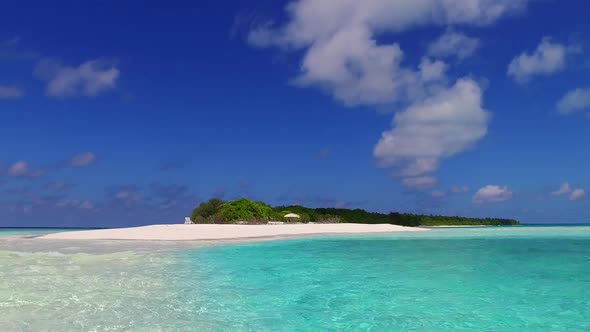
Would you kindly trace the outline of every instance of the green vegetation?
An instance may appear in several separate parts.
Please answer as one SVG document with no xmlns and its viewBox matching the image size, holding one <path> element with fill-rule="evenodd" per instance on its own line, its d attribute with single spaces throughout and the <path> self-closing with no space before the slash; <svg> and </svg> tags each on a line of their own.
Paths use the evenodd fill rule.
<svg viewBox="0 0 590 332">
<path fill-rule="evenodd" d="M 225 202 L 215 198 L 202 203 L 192 211 L 191 220 L 195 223 L 235 223 L 239 222 L 256 223 L 265 223 L 271 220 L 280 221 L 285 221 L 284 216 L 290 213 L 294 213 L 300 216 L 299 222 L 336 223 L 340 222 L 370 224 L 393 224 L 407 226 L 439 226 L 446 225 L 453 226 L 484 225 L 488 226 L 519 225 L 518 221 L 511 219 L 483 218 L 472 218 L 452 216 L 421 215 L 392 212 L 387 214 L 370 212 L 360 209 L 318 208 L 314 209 L 295 205 L 287 206 L 272 207 L 262 202 L 253 201 L 243 198 L 237 200 Z"/>
<path fill-rule="evenodd" d="M 513 219 L 489 218 L 473 218 L 454 216 L 421 215 L 411 214 L 402 214 L 393 212 L 387 215 L 391 219 L 390 223 L 407 226 L 476 226 L 480 225 L 489 226 L 508 226 L 519 225 L 519 222 Z"/>
<path fill-rule="evenodd" d="M 266 222 L 270 220 L 274 209 L 262 202 L 257 202 L 242 198 L 240 199 L 223 203 L 219 208 L 219 213 L 223 219 L 231 223 L 238 221 L 262 221 Z"/>
<path fill-rule="evenodd" d="M 250 222 L 267 222 L 273 218 L 273 208 L 262 202 L 256 202 L 244 198 L 232 201 L 225 202 L 217 198 L 213 198 L 206 202 L 201 203 L 198 207 L 193 210 L 191 214 L 191 220 L 195 223 L 235 223 L 239 221 Z"/>
<path fill-rule="evenodd" d="M 224 203 L 221 199 L 213 198 L 206 202 L 203 202 L 191 212 L 191 220 L 195 223 L 215 223 L 215 220 L 219 220 L 219 216 L 218 214 L 220 206 Z"/>
</svg>

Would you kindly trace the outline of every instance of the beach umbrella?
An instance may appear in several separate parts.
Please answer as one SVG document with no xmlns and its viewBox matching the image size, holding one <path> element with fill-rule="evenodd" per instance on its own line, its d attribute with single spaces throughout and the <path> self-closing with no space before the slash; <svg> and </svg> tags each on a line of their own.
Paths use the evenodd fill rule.
<svg viewBox="0 0 590 332">
<path fill-rule="evenodd" d="M 300 219 L 300 216 L 294 213 L 289 213 L 284 216 L 285 219 Z"/>
</svg>

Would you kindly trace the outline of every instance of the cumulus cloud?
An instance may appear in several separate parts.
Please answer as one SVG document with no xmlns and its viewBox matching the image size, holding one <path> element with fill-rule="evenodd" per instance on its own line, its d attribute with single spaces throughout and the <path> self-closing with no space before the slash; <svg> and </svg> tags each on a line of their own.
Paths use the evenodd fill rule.
<svg viewBox="0 0 590 332">
<path fill-rule="evenodd" d="M 570 195 L 569 199 L 572 201 L 574 201 L 583 198 L 586 194 L 585 190 L 581 189 L 574 189 Z"/>
<path fill-rule="evenodd" d="M 552 195 L 557 196 L 569 195 L 569 200 L 573 201 L 577 200 L 585 196 L 586 194 L 585 190 L 581 189 L 573 189 L 571 185 L 567 182 L 565 182 L 556 190 L 552 192 Z"/>
<path fill-rule="evenodd" d="M 428 57 L 424 57 L 421 61 L 419 68 L 419 74 L 422 81 L 427 82 L 439 81 L 445 79 L 445 73 L 448 69 L 448 65 L 442 61 L 429 59 Z"/>
<path fill-rule="evenodd" d="M 45 175 L 48 171 L 56 169 L 33 167 L 27 160 L 20 160 L 7 165 L 0 165 L 0 176 L 7 176 L 17 178 L 22 178 L 33 179 Z M 74 156 L 69 160 L 58 167 L 59 168 L 67 166 L 74 167 L 85 167 L 90 165 L 95 162 L 96 156 L 90 152 L 85 152 Z M 70 188 L 72 185 L 67 183 L 55 182 L 50 182 L 45 185 L 45 189 L 53 191 L 63 191 Z"/>
<path fill-rule="evenodd" d="M 563 70 L 566 66 L 567 55 L 580 51 L 577 46 L 560 44 L 552 41 L 550 37 L 545 37 L 532 53 L 524 52 L 513 59 L 509 65 L 508 74 L 510 76 L 518 82 L 525 83 L 529 81 L 532 77 L 542 75 L 547 76 Z"/>
<path fill-rule="evenodd" d="M 374 0 L 370 1 L 340 0 L 299 0 L 291 3 L 286 7 L 290 20 L 285 26 L 275 28 L 271 23 L 263 24 L 251 30 L 248 39 L 251 45 L 260 47 L 277 46 L 289 49 L 306 49 L 301 68 L 301 75 L 294 81 L 301 86 L 319 86 L 347 105 L 369 105 L 389 103 L 400 97 L 405 84 L 412 80 L 407 71 L 399 66 L 403 58 L 403 53 L 397 43 L 387 44 L 379 44 L 376 39 L 377 34 L 389 32 L 400 32 L 420 26 L 433 25 L 443 26 L 451 24 L 462 24 L 483 25 L 492 23 L 504 15 L 516 12 L 524 8 L 528 0 L 473 0 L 468 2 L 457 0 L 423 0 L 418 3 L 401 0 Z"/>
<path fill-rule="evenodd" d="M 468 79 L 462 79 L 450 88 L 442 90 L 433 96 L 412 105 L 402 112 L 397 113 L 394 118 L 392 129 L 383 133 L 381 138 L 374 149 L 374 154 L 380 167 L 393 167 L 398 169 L 398 175 L 405 177 L 423 176 L 436 170 L 441 160 L 463 151 L 471 146 L 485 135 L 487 131 L 488 114 L 482 107 L 482 100 L 481 89 L 477 83 Z"/>
<path fill-rule="evenodd" d="M 38 177 L 43 175 L 44 171 L 40 169 L 32 169 L 28 161 L 21 160 L 14 163 L 9 166 L 5 171 L 6 175 L 13 177 L 22 178 L 29 178 L 29 179 Z"/>
<path fill-rule="evenodd" d="M 567 181 L 560 186 L 560 188 L 552 192 L 552 195 L 559 196 L 567 194 L 571 192 L 572 190 L 570 185 Z"/>
<path fill-rule="evenodd" d="M 289 23 L 284 27 L 274 30 L 270 24 L 264 24 L 252 30 L 250 34 L 250 41 L 258 46 L 279 45 L 288 45 L 296 47 L 301 47 L 323 39 L 329 39 L 344 29 L 351 26 L 363 26 L 375 31 L 399 32 L 420 26 L 433 25 L 467 24 L 480 25 L 491 24 L 502 16 L 520 11 L 526 6 L 527 0 L 475 0 L 468 1 L 456 0 L 425 0 L 410 2 L 403 0 L 371 0 L 367 1 L 345 0 L 301 0 L 292 2 L 286 7 L 290 19 Z"/>
<path fill-rule="evenodd" d="M 53 60 L 42 60 L 36 65 L 35 74 L 38 78 L 47 82 L 46 95 L 51 97 L 62 98 L 74 96 L 88 96 L 92 97 L 109 90 L 115 88 L 120 72 L 114 65 L 103 60 L 94 60 L 83 63 L 76 67 L 63 65 Z"/>
<path fill-rule="evenodd" d="M 590 87 L 586 88 L 581 88 L 575 89 L 569 92 L 563 97 L 558 101 L 557 106 L 558 111 L 563 114 L 568 114 L 573 113 L 577 111 L 590 109 Z"/>
<path fill-rule="evenodd" d="M 487 186 L 480 188 L 473 197 L 472 202 L 479 204 L 490 202 L 501 202 L 509 200 L 512 198 L 513 194 L 512 192 L 508 190 L 507 186 L 487 185 Z"/>
<path fill-rule="evenodd" d="M 28 162 L 24 161 L 18 161 L 11 165 L 8 170 L 8 175 L 16 177 L 21 176 L 27 173 L 28 171 L 29 166 Z"/>
<path fill-rule="evenodd" d="M 493 23 L 501 17 L 519 12 L 527 5 L 528 0 L 423 0 L 410 2 L 403 0 L 295 0 L 287 6 L 288 21 L 285 25 L 262 24 L 252 29 L 248 36 L 248 42 L 255 47 L 278 47 L 288 50 L 298 50 L 304 52 L 299 74 L 292 82 L 298 86 L 319 88 L 347 106 L 407 105 L 406 109 L 394 117 L 392 129 L 384 133 L 373 151 L 380 167 L 395 168 L 394 174 L 402 177 L 404 186 L 413 187 L 426 179 L 434 179 L 430 174 L 437 170 L 442 159 L 460 152 L 471 146 L 486 134 L 488 117 L 482 106 L 482 90 L 473 79 L 464 78 L 450 85 L 445 77 L 448 64 L 424 56 L 417 68 L 403 66 L 404 54 L 398 43 L 380 43 L 377 36 L 388 33 L 397 33 L 424 26 L 474 25 L 479 26 Z M 433 53 L 439 56 L 466 57 L 477 48 L 477 40 L 448 29 L 441 39 L 451 41 L 463 49 L 453 52 L 440 46 L 433 47 Z"/>
<path fill-rule="evenodd" d="M 329 40 L 319 41 L 311 46 L 303 61 L 301 75 L 293 81 L 299 86 L 317 86 L 333 94 L 336 99 L 350 106 L 361 105 L 383 104 L 394 101 L 397 97 L 398 86 L 403 79 L 404 73 L 400 68 L 400 63 L 403 57 L 403 53 L 398 45 L 378 45 L 376 41 L 371 38 L 371 31 L 361 26 L 347 29 L 340 31 Z"/>
<path fill-rule="evenodd" d="M 12 86 L 6 86 L 0 85 L 0 99 L 18 99 L 24 96 L 24 92 L 22 89 Z"/>
<path fill-rule="evenodd" d="M 70 159 L 69 164 L 72 168 L 73 167 L 79 168 L 88 166 L 92 164 L 96 161 L 96 156 L 94 153 L 90 152 L 85 152 L 76 155 Z"/>
<path fill-rule="evenodd" d="M 428 47 L 428 52 L 431 56 L 442 57 L 456 57 L 459 59 L 465 59 L 473 54 L 479 46 L 479 39 L 466 36 L 466 35 L 451 29 L 449 29 Z"/>
</svg>

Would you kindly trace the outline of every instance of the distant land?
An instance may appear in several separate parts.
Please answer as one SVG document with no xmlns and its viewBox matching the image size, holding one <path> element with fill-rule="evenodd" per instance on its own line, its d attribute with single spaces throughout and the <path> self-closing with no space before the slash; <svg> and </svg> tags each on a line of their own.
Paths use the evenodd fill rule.
<svg viewBox="0 0 590 332">
<path fill-rule="evenodd" d="M 521 224 L 516 220 L 496 218 L 474 218 L 455 216 L 448 216 L 413 214 L 393 212 L 387 213 L 370 212 L 360 209 L 324 208 L 310 208 L 296 205 L 272 207 L 264 202 L 250 200 L 243 198 L 230 201 L 224 201 L 213 197 L 208 201 L 202 203 L 193 210 L 190 218 L 193 223 L 200 224 L 227 224 L 244 223 L 262 224 L 271 221 L 296 222 L 337 223 L 382 224 L 390 224 L 415 227 L 424 226 L 508 226 Z M 296 214 L 299 218 L 285 218 L 290 214 Z"/>
</svg>

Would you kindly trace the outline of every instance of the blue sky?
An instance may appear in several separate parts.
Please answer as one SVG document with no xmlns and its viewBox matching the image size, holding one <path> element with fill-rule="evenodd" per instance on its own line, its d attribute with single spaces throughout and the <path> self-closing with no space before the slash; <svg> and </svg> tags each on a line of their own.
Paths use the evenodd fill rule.
<svg viewBox="0 0 590 332">
<path fill-rule="evenodd" d="M 8 1 L 0 14 L 0 226 L 112 226 L 180 222 L 199 201 L 215 196 L 227 199 L 247 197 L 272 203 L 359 208 L 370 210 L 516 218 L 528 223 L 589 222 L 590 158 L 590 26 L 585 15 L 590 6 L 584 1 L 483 0 L 414 2 L 386 0 L 361 1 L 311 0 L 279 1 L 107 1 L 75 2 Z"/>
</svg>

